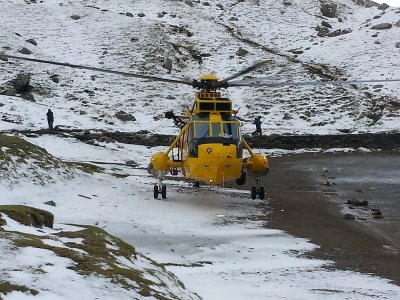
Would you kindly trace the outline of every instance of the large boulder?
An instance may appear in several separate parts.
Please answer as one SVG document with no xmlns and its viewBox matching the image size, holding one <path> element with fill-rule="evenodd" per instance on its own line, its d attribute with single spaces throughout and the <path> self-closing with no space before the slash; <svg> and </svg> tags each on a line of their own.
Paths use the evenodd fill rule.
<svg viewBox="0 0 400 300">
<path fill-rule="evenodd" d="M 54 215 L 47 211 L 32 207 L 28 206 L 18 205 L 0 205 L 0 212 L 4 213 L 10 218 L 22 224 L 27 226 L 31 226 L 40 228 L 44 226 L 48 227 L 53 228 L 54 220 Z"/>
<path fill-rule="evenodd" d="M 123 111 L 120 111 L 115 114 L 115 117 L 122 121 L 126 122 L 127 121 L 136 121 L 136 118 L 131 114 L 127 113 Z"/>
<path fill-rule="evenodd" d="M 371 29 L 380 30 L 384 30 L 392 28 L 393 25 L 390 23 L 381 23 L 376 25 L 375 25 L 371 27 Z"/>
<path fill-rule="evenodd" d="M 338 5 L 335 3 L 328 1 L 321 1 L 321 4 L 320 9 L 323 16 L 331 18 L 336 18 L 337 16 L 337 11 Z"/>
</svg>

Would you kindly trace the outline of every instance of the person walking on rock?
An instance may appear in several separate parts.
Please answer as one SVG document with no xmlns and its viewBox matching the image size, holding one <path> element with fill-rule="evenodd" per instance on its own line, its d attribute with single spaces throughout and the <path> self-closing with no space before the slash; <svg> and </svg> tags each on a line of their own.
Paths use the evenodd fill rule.
<svg viewBox="0 0 400 300">
<path fill-rule="evenodd" d="M 50 130 L 53 130 L 54 116 L 52 111 L 50 110 L 52 109 L 48 109 L 48 112 L 46 113 L 48 125 Z"/>
<path fill-rule="evenodd" d="M 261 124 L 262 124 L 261 120 L 261 116 L 257 116 L 259 117 L 255 118 L 254 123 L 256 125 L 256 129 L 252 134 L 253 136 L 260 135 L 261 137 L 262 133 Z"/>
</svg>

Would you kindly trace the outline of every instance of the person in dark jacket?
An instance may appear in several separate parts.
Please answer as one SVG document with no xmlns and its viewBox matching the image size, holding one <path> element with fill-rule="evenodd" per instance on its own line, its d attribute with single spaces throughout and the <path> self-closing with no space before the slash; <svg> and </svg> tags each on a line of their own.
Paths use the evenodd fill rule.
<svg viewBox="0 0 400 300">
<path fill-rule="evenodd" d="M 54 116 L 52 111 L 50 110 L 52 109 L 48 109 L 48 112 L 46 113 L 48 124 L 50 130 L 53 130 Z"/>
<path fill-rule="evenodd" d="M 253 136 L 260 135 L 261 137 L 262 133 L 261 124 L 262 124 L 261 120 L 261 116 L 257 116 L 259 117 L 255 118 L 254 123 L 256 125 L 256 129 L 252 134 Z"/>
</svg>

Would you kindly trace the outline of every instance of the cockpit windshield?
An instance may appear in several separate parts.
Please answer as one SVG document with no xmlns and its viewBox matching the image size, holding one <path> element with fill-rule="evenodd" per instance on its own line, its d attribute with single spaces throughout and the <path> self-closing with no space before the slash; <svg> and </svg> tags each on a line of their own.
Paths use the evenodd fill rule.
<svg viewBox="0 0 400 300">
<path fill-rule="evenodd" d="M 195 137 L 198 138 L 206 138 L 210 136 L 209 131 L 209 122 L 195 122 Z"/>
<path fill-rule="evenodd" d="M 229 138 L 238 139 L 239 137 L 239 130 L 238 123 L 228 122 L 223 122 L 223 126 L 224 138 Z"/>
<path fill-rule="evenodd" d="M 213 120 L 196 117 L 193 121 L 189 128 L 188 137 L 188 155 L 191 157 L 197 157 L 198 150 L 198 146 L 202 144 L 211 143 L 220 143 L 226 145 L 232 144 L 237 146 L 238 151 L 237 153 L 237 157 L 242 157 L 242 143 L 240 135 L 240 130 L 239 123 L 237 119 L 229 118 L 231 119 Z"/>
<path fill-rule="evenodd" d="M 237 122 L 227 121 L 229 122 L 224 121 L 222 124 L 218 122 L 216 123 L 205 122 L 201 121 L 196 121 L 198 122 L 194 122 L 194 137 L 198 139 L 199 138 L 210 138 L 208 137 L 238 139 L 239 137 L 239 125 Z"/>
</svg>

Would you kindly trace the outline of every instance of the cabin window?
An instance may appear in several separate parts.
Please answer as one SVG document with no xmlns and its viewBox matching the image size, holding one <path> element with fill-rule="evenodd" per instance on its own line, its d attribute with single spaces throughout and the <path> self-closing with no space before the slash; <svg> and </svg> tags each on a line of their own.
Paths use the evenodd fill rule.
<svg viewBox="0 0 400 300">
<path fill-rule="evenodd" d="M 212 132 L 212 137 L 221 137 L 222 135 L 221 124 L 219 123 L 213 123 L 211 124 Z"/>
<path fill-rule="evenodd" d="M 238 139 L 239 137 L 238 123 L 225 122 L 223 124 L 224 138 L 229 138 Z"/>
<path fill-rule="evenodd" d="M 195 122 L 195 134 L 196 138 L 204 138 L 209 137 L 209 123 L 207 122 Z"/>
</svg>

